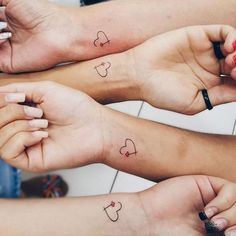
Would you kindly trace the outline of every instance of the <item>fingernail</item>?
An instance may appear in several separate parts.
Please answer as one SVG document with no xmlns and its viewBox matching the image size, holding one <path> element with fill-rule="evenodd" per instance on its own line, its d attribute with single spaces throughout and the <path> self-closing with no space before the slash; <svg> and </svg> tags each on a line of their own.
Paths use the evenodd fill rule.
<svg viewBox="0 0 236 236">
<path fill-rule="evenodd" d="M 7 28 L 7 23 L 5 22 L 0 21 L 0 30 Z"/>
<path fill-rule="evenodd" d="M 233 66 L 236 66 L 236 54 L 233 58 Z"/>
<path fill-rule="evenodd" d="M 220 232 L 220 231 L 214 223 L 210 221 L 209 221 L 205 223 L 205 226 L 206 232 L 210 234 Z"/>
<path fill-rule="evenodd" d="M 44 119 L 37 119 L 29 121 L 29 125 L 32 127 L 37 128 L 47 128 L 48 126 L 48 121 Z"/>
<path fill-rule="evenodd" d="M 224 219 L 216 219 L 211 221 L 214 223 L 212 224 L 216 224 L 215 225 L 220 231 L 224 230 L 227 226 L 227 221 Z"/>
<path fill-rule="evenodd" d="M 205 213 L 208 219 L 212 217 L 216 214 L 218 213 L 218 209 L 215 207 L 210 207 L 205 209 Z"/>
<path fill-rule="evenodd" d="M 234 41 L 232 45 L 234 50 L 235 52 L 236 50 L 236 41 Z"/>
<path fill-rule="evenodd" d="M 10 93 L 12 94 L 7 94 L 5 97 L 5 101 L 8 102 L 17 102 L 15 103 L 25 102 L 25 94 L 21 93 Z"/>
<path fill-rule="evenodd" d="M 2 32 L 4 33 L 0 33 L 0 40 L 4 40 L 9 38 L 12 37 L 12 33 L 10 32 Z"/>
<path fill-rule="evenodd" d="M 43 114 L 43 111 L 41 109 L 33 107 L 25 106 L 24 105 L 24 110 L 26 115 L 30 117 L 41 118 Z"/>
<path fill-rule="evenodd" d="M 47 138 L 49 134 L 47 133 L 49 132 L 43 131 L 34 131 L 36 132 L 32 132 L 32 134 L 34 137 L 41 138 Z"/>
<path fill-rule="evenodd" d="M 236 236 L 236 231 L 235 230 L 231 230 L 227 232 L 225 232 L 225 236 Z"/>
</svg>

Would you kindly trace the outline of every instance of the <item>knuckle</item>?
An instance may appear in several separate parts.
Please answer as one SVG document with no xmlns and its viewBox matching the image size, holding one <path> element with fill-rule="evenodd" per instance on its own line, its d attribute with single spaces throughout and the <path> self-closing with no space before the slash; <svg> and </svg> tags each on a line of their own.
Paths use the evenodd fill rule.
<svg viewBox="0 0 236 236">
<path fill-rule="evenodd" d="M 23 111 L 22 113 L 22 108 L 17 104 L 10 104 L 5 107 L 5 112 L 10 116 L 17 116 L 22 115 Z"/>
<path fill-rule="evenodd" d="M 6 153 L 5 153 L 3 149 L 0 149 L 0 157 L 2 160 L 6 160 L 9 159 L 9 158 Z"/>
</svg>

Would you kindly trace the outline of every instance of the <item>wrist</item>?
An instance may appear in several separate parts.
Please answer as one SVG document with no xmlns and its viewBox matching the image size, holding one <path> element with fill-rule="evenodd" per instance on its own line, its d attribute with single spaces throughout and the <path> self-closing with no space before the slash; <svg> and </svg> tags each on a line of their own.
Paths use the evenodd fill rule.
<svg viewBox="0 0 236 236">
<path fill-rule="evenodd" d="M 88 22 L 92 21 L 91 20 L 91 15 L 87 16 L 85 7 L 80 8 L 82 7 L 74 8 L 65 7 L 60 10 L 62 10 L 62 14 L 66 16 L 68 20 L 68 25 L 64 26 L 69 29 L 68 30 L 68 31 L 65 36 L 66 36 L 67 46 L 63 48 L 67 61 L 83 61 L 83 60 L 95 58 L 95 55 L 93 58 L 92 53 L 92 38 L 90 39 L 87 32 Z"/>
</svg>

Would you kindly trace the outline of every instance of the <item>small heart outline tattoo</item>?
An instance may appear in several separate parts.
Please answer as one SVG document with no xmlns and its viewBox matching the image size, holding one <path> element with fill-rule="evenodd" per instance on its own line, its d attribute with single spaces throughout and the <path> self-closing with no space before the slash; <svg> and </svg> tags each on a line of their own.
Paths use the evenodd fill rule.
<svg viewBox="0 0 236 236">
<path fill-rule="evenodd" d="M 107 77 L 109 68 L 111 67 L 111 63 L 109 62 L 103 62 L 97 66 L 94 67 L 94 68 L 99 76 L 103 78 Z"/>
<path fill-rule="evenodd" d="M 121 202 L 116 202 L 121 206 L 118 208 L 119 209 L 115 211 L 116 217 L 114 218 L 111 217 L 108 212 L 107 209 L 111 207 L 114 208 L 115 206 L 116 205 L 114 201 L 112 201 L 108 206 L 103 208 L 103 209 L 105 212 L 108 218 L 113 222 L 114 222 L 118 221 L 119 217 L 119 212 L 122 208 L 123 207 Z"/>
<path fill-rule="evenodd" d="M 121 147 L 119 151 L 121 155 L 128 157 L 132 155 L 136 155 L 137 153 L 136 145 L 135 145 L 134 141 L 128 138 L 125 141 L 125 142 L 124 146 Z M 128 147 L 131 147 L 132 148 L 130 151 Z"/>
<path fill-rule="evenodd" d="M 98 31 L 97 33 L 97 37 L 94 41 L 94 46 L 97 47 L 99 46 L 102 47 L 106 44 L 110 44 L 111 40 L 109 40 L 108 36 L 104 33 L 106 32 L 100 31 Z M 99 41 L 101 38 L 101 42 L 99 42 Z M 104 42 L 102 39 L 105 39 Z"/>
</svg>

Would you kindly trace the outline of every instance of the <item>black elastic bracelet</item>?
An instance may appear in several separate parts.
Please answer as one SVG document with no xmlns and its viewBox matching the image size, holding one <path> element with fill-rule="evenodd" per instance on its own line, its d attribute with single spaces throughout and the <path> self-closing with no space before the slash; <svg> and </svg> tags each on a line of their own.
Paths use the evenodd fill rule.
<svg viewBox="0 0 236 236">
<path fill-rule="evenodd" d="M 210 101 L 207 90 L 205 89 L 204 89 L 201 91 L 205 102 L 206 106 L 208 110 L 212 110 L 213 108 L 213 107 Z"/>
<path fill-rule="evenodd" d="M 108 0 L 80 0 L 80 2 L 82 6 L 86 5 L 90 5 L 100 3 Z"/>
<path fill-rule="evenodd" d="M 222 53 L 221 49 L 220 45 L 221 47 L 221 43 L 219 42 L 214 42 L 213 45 L 215 55 L 217 59 L 221 60 L 225 58 L 224 54 Z"/>
</svg>

